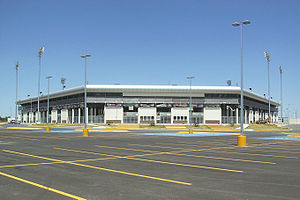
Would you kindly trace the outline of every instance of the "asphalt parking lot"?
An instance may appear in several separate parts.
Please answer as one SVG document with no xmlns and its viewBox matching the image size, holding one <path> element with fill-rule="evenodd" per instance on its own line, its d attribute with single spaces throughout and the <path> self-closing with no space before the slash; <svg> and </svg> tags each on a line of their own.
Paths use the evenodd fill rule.
<svg viewBox="0 0 300 200">
<path fill-rule="evenodd" d="M 90 137 L 82 137 L 80 133 L 64 132 L 58 132 L 49 133 L 39 130 L 18 130 L 0 129 L 0 189 L 1 199 L 9 200 L 22 199 L 38 200 L 67 199 L 157 199 L 238 199 L 300 199 L 300 170 L 300 140 L 284 140 L 258 139 L 257 137 L 280 135 L 282 133 L 264 132 L 247 133 L 247 139 L 248 147 L 236 147 L 236 135 L 213 136 L 207 137 L 185 137 L 130 134 L 130 132 L 112 132 L 90 133 Z"/>
</svg>

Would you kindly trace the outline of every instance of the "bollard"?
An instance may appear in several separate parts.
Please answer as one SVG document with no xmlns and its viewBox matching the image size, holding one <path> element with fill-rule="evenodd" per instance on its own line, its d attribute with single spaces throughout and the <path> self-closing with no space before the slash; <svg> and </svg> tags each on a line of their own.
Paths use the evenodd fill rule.
<svg viewBox="0 0 300 200">
<path fill-rule="evenodd" d="M 243 147 L 247 146 L 246 143 L 246 136 L 238 136 L 237 142 L 237 146 Z"/>
<path fill-rule="evenodd" d="M 189 134 L 193 134 L 193 129 L 189 129 Z"/>
<path fill-rule="evenodd" d="M 46 126 L 46 132 L 50 132 L 50 127 L 48 126 Z"/>
<path fill-rule="evenodd" d="M 87 138 L 88 134 L 88 129 L 83 129 L 83 136 L 86 136 Z"/>
</svg>

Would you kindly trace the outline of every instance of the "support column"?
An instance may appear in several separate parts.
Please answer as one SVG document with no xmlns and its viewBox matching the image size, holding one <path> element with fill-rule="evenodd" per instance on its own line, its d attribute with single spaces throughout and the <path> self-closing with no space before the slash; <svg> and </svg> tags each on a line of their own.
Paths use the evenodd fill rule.
<svg viewBox="0 0 300 200">
<path fill-rule="evenodd" d="M 71 122 L 73 125 L 74 121 L 74 109 L 72 107 L 71 114 L 72 118 Z"/>
<path fill-rule="evenodd" d="M 236 124 L 240 123 L 239 122 L 238 119 L 239 121 L 239 114 L 238 116 L 239 112 L 238 108 L 236 108 Z"/>
<path fill-rule="evenodd" d="M 82 109 L 78 108 L 78 122 L 80 125 L 81 122 L 81 118 L 80 120 L 81 116 L 81 110 Z"/>
</svg>

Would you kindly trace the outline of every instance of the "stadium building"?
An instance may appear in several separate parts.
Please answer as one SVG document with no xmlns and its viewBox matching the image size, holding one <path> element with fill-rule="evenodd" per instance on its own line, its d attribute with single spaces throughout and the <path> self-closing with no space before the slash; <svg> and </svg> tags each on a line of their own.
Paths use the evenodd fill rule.
<svg viewBox="0 0 300 200">
<path fill-rule="evenodd" d="M 240 87 L 232 86 L 194 86 L 148 85 L 87 85 L 87 123 L 111 124 L 115 123 L 124 124 L 188 124 L 191 119 L 193 124 L 232 124 L 240 123 Z M 51 93 L 49 94 L 50 102 L 49 122 L 54 123 L 84 123 L 84 86 L 81 86 Z M 268 119 L 268 99 L 252 92 L 244 90 L 244 119 L 246 124 L 261 120 Z M 20 109 L 20 119 L 25 123 L 33 123 L 37 121 L 38 112 L 37 103 L 38 98 L 34 97 L 19 101 Z M 40 96 L 40 119 L 41 123 L 46 123 L 47 103 L 47 95 Z M 271 118 L 273 123 L 278 122 L 278 108 L 279 104 L 275 101 L 271 101 Z M 192 93 L 192 120 L 189 115 L 189 106 L 190 88 Z"/>
</svg>

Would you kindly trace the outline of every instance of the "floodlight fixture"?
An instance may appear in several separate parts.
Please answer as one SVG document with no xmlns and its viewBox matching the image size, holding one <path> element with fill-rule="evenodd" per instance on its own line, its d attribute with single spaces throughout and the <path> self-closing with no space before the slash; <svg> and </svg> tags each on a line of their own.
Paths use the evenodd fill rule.
<svg viewBox="0 0 300 200">
<path fill-rule="evenodd" d="M 270 62 L 270 54 L 268 52 L 264 52 L 264 55 L 267 61 Z"/>
</svg>

